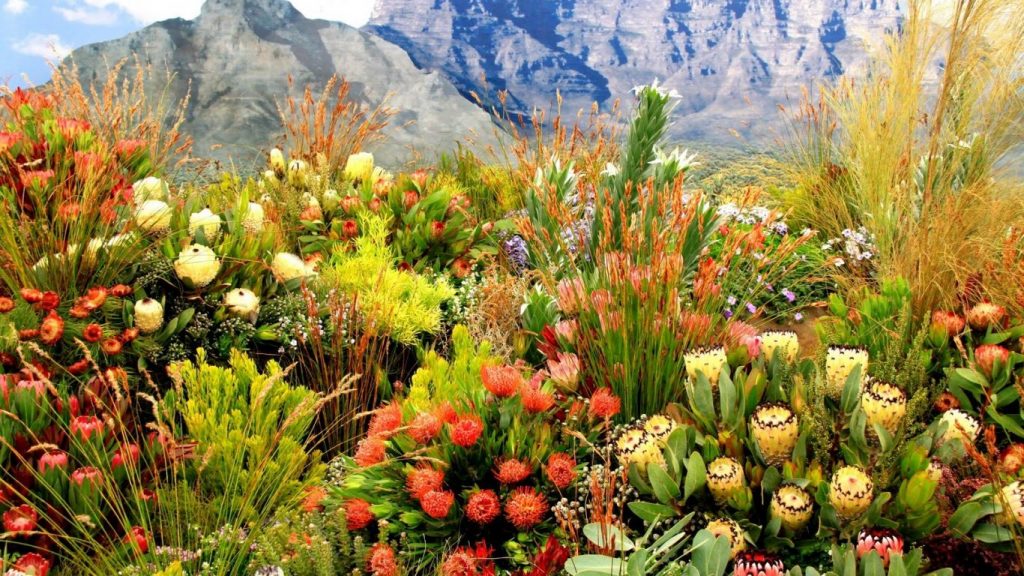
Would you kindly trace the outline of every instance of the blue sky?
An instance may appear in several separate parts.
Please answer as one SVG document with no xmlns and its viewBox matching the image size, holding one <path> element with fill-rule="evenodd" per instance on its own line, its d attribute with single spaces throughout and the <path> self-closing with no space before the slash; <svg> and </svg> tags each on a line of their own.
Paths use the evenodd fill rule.
<svg viewBox="0 0 1024 576">
<path fill-rule="evenodd" d="M 151 23 L 174 17 L 193 18 L 199 14 L 204 0 L 0 0 L 0 84 L 6 83 L 12 87 L 45 83 L 50 75 L 48 62 L 65 55 L 72 49 L 88 44 L 117 38 Z M 292 4 L 308 17 L 340 21 L 356 26 L 364 25 L 372 11 L 373 0 L 292 0 Z"/>
</svg>

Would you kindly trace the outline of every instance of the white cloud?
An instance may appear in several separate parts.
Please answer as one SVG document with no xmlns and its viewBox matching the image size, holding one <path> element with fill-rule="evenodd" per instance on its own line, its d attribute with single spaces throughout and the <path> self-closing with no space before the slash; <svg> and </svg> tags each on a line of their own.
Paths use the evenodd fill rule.
<svg viewBox="0 0 1024 576">
<path fill-rule="evenodd" d="M 308 18 L 318 18 L 328 20 L 344 22 L 354 26 L 361 26 L 366 23 L 370 16 L 374 4 L 374 0 L 346 0 L 342 1 L 332 0 L 292 0 L 292 4 Z"/>
<path fill-rule="evenodd" d="M 3 7 L 4 11 L 13 14 L 19 14 L 25 11 L 28 7 L 27 0 L 7 0 Z"/>
<path fill-rule="evenodd" d="M 33 33 L 16 42 L 11 45 L 11 49 L 19 53 L 32 56 L 36 56 L 47 59 L 62 59 L 71 52 L 71 48 L 65 45 L 57 34 L 43 34 Z"/>
<path fill-rule="evenodd" d="M 71 8 L 58 6 L 53 9 L 62 16 L 66 21 L 90 25 L 110 26 L 117 23 L 118 19 L 118 15 L 114 12 L 102 8 L 82 7 L 75 7 Z"/>
</svg>

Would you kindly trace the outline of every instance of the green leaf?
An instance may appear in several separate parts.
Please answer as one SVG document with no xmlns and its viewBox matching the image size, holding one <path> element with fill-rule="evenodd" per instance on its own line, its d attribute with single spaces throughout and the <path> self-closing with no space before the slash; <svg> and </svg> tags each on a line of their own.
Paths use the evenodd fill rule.
<svg viewBox="0 0 1024 576">
<path fill-rule="evenodd" d="M 716 537 L 710 532 L 705 529 L 698 532 L 694 539 L 694 546 L 692 550 L 692 562 L 702 576 L 723 576 L 730 559 L 731 546 L 729 538 L 725 536 Z"/>
<path fill-rule="evenodd" d="M 640 501 L 634 501 L 627 504 L 628 508 L 638 517 L 650 524 L 663 519 L 674 517 L 676 513 L 675 509 L 670 506 L 657 503 L 644 502 Z"/>
<path fill-rule="evenodd" d="M 680 496 L 680 491 L 677 484 L 665 470 L 659 465 L 655 463 L 650 463 L 647 467 L 648 477 L 651 483 L 654 494 L 662 504 L 667 504 L 675 500 Z"/>
<path fill-rule="evenodd" d="M 987 544 L 995 544 L 1012 541 L 1014 537 L 1013 531 L 1010 528 L 993 523 L 983 523 L 971 532 L 971 538 Z"/>
<path fill-rule="evenodd" d="M 609 524 L 604 524 L 595 522 L 584 525 L 583 532 L 588 540 L 601 549 L 607 549 L 612 548 L 618 552 L 627 552 L 635 549 L 635 543 L 629 538 L 625 534 L 619 527 Z"/>
<path fill-rule="evenodd" d="M 697 452 L 693 452 L 687 461 L 686 466 L 687 471 L 686 478 L 684 482 L 684 490 L 683 501 L 685 502 L 691 496 L 706 486 L 706 467 L 701 454 Z"/>
<path fill-rule="evenodd" d="M 646 550 L 641 549 L 632 554 L 627 564 L 627 576 L 645 576 L 645 565 L 649 556 Z"/>
<path fill-rule="evenodd" d="M 858 363 L 848 377 L 843 388 L 841 398 L 841 406 L 844 413 L 848 415 L 853 413 L 859 403 L 862 368 Z"/>
<path fill-rule="evenodd" d="M 735 408 L 736 400 L 736 388 L 731 378 L 724 377 L 726 371 L 723 369 L 723 377 L 720 379 L 719 386 L 721 417 L 721 421 L 731 426 L 736 424 L 733 420 L 736 412 Z"/>
<path fill-rule="evenodd" d="M 592 554 L 587 554 L 574 557 L 569 559 L 564 566 L 565 571 L 573 576 L 582 576 L 587 573 L 601 574 L 606 575 L 617 576 L 623 573 L 623 562 L 617 558 L 602 555 Z"/>
<path fill-rule="evenodd" d="M 979 520 L 990 513 L 990 509 L 979 502 L 968 501 L 960 506 L 949 519 L 948 524 L 948 529 L 953 535 L 966 538 Z"/>
</svg>

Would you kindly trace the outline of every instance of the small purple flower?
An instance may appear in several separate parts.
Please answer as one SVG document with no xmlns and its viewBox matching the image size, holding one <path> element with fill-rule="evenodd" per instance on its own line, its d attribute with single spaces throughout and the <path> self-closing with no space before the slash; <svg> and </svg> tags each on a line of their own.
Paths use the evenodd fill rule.
<svg viewBox="0 0 1024 576">
<path fill-rule="evenodd" d="M 773 292 L 774 290 L 774 288 L 772 284 L 768 283 L 765 284 L 765 289 L 769 292 Z"/>
<path fill-rule="evenodd" d="M 803 314 L 799 312 L 798 312 L 794 314 L 794 320 L 798 322 L 802 321 L 803 319 Z"/>
<path fill-rule="evenodd" d="M 745 306 L 748 312 L 748 313 L 753 314 L 755 313 L 757 309 L 755 305 L 749 302 L 747 302 Z"/>
<path fill-rule="evenodd" d="M 730 309 L 726 309 L 723 314 L 726 319 L 731 319 L 733 315 L 733 311 Z"/>
<path fill-rule="evenodd" d="M 733 306 L 735 305 L 737 301 L 735 297 L 731 295 L 727 297 L 726 301 L 729 306 Z"/>
<path fill-rule="evenodd" d="M 796 297 L 795 293 L 791 291 L 788 289 L 783 289 L 782 292 L 787 301 L 791 303 L 795 301 Z"/>
</svg>

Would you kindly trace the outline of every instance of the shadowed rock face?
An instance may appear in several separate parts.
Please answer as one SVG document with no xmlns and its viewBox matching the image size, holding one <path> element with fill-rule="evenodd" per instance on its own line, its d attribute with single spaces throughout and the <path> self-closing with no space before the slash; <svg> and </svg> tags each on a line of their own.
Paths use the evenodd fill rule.
<svg viewBox="0 0 1024 576">
<path fill-rule="evenodd" d="M 607 108 L 615 98 L 626 98 L 634 85 L 647 84 L 656 78 L 682 95 L 675 136 L 727 141 L 731 129 L 754 139 L 768 137 L 780 119 L 776 105 L 799 97 L 801 87 L 864 65 L 867 43 L 877 45 L 885 32 L 899 25 L 898 0 L 378 0 L 368 29 L 406 49 L 419 67 L 442 71 L 463 92 L 475 91 L 495 102 L 497 90 L 509 90 L 509 106 L 527 111 L 536 106 L 552 108 L 557 88 L 565 100 L 563 110 L 573 112 L 596 102 Z"/>
<path fill-rule="evenodd" d="M 394 167 L 421 152 L 428 158 L 474 132 L 478 140 L 489 143 L 493 139 L 492 124 L 487 114 L 463 97 L 441 73 L 419 70 L 402 49 L 380 38 L 336 22 L 307 19 L 285 0 L 207 0 L 199 17 L 192 21 L 177 19 L 160 22 L 117 40 L 86 46 L 71 53 L 84 81 L 104 81 L 110 65 L 126 57 L 134 57 L 158 71 L 168 70 L 175 75 L 168 86 L 160 73 L 148 89 L 149 95 L 165 93 L 174 100 L 191 94 L 185 131 L 195 138 L 195 155 L 234 160 L 243 170 L 263 161 L 256 159 L 283 134 L 276 106 L 288 93 L 288 75 L 294 79 L 293 95 L 298 95 L 307 84 L 319 91 L 334 73 L 350 81 L 350 98 L 373 107 L 388 97 L 387 104 L 397 111 L 386 131 L 388 138 L 374 147 L 380 163 Z"/>
</svg>

